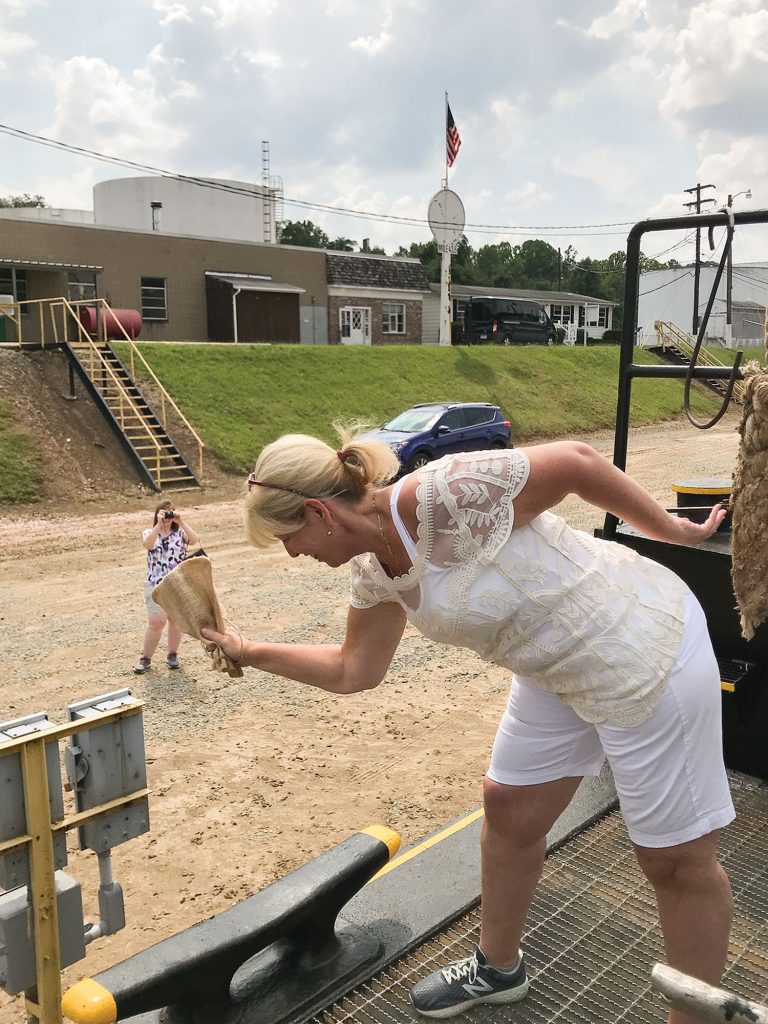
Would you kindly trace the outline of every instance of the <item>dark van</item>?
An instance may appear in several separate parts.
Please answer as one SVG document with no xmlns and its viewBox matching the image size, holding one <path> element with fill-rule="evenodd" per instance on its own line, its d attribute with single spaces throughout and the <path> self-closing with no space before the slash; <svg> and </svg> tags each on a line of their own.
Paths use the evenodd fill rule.
<svg viewBox="0 0 768 1024">
<path fill-rule="evenodd" d="M 464 341 L 468 344 L 554 344 L 557 339 L 557 331 L 542 305 L 533 301 L 513 298 L 473 297 L 466 302 L 464 318 Z"/>
</svg>

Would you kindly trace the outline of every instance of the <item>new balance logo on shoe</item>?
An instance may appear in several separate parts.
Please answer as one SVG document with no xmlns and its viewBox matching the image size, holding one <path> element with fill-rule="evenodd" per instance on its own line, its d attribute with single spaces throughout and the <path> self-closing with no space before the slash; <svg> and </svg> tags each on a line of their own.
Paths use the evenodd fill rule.
<svg viewBox="0 0 768 1024">
<path fill-rule="evenodd" d="M 481 951 L 477 949 L 474 955 L 435 972 L 416 984 L 411 992 L 411 999 L 416 1011 L 428 1017 L 445 1018 L 461 1013 L 475 1005 L 483 1003 L 511 1003 L 525 998 L 529 985 L 521 952 L 515 967 L 509 970 L 499 970 L 489 965 Z"/>
<path fill-rule="evenodd" d="M 489 983 L 481 979 L 479 979 L 473 984 L 463 984 L 462 987 L 470 996 L 481 996 L 486 993 L 493 992 L 493 986 Z"/>
</svg>

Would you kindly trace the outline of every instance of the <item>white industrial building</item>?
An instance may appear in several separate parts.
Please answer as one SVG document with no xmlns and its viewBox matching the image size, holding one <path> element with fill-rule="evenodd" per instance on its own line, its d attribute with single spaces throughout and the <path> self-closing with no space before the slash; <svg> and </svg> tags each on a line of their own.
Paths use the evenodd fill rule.
<svg viewBox="0 0 768 1024">
<path fill-rule="evenodd" d="M 274 242 L 275 200 L 273 191 L 265 186 L 235 180 L 202 178 L 189 180 L 158 176 L 141 176 L 103 181 L 94 186 L 94 221 L 98 225 L 135 230 L 161 230 L 166 233 L 258 243 Z"/>
<path fill-rule="evenodd" d="M 723 272 L 705 334 L 705 340 L 733 347 L 759 347 L 764 344 L 766 308 L 768 297 L 768 262 L 733 265 L 732 272 L 731 301 L 731 331 L 726 323 L 727 291 L 727 273 Z M 660 321 L 671 322 L 688 333 L 693 333 L 694 268 L 690 266 L 652 271 L 641 274 L 640 281 L 638 311 L 638 344 L 653 345 L 656 339 L 655 322 Z M 701 266 L 700 274 L 698 311 L 700 319 L 705 312 L 717 271 L 715 266 Z"/>
<path fill-rule="evenodd" d="M 211 238 L 260 244 L 275 241 L 281 194 L 279 188 L 235 180 L 206 178 L 186 179 L 147 175 L 134 177 L 122 177 L 97 183 L 93 188 L 94 206 L 93 211 L 35 207 L 0 209 L 0 219 L 33 220 L 51 223 L 89 224 L 101 227 L 164 232 L 168 234 Z"/>
</svg>

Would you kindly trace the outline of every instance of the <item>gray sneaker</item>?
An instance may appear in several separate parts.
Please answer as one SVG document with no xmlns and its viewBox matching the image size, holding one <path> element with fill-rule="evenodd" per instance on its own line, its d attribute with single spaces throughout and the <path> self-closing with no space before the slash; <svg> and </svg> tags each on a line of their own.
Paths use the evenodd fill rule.
<svg viewBox="0 0 768 1024">
<path fill-rule="evenodd" d="M 174 652 L 169 652 L 166 659 L 167 663 L 167 667 L 172 670 L 180 669 L 180 663 L 177 654 Z"/>
<path fill-rule="evenodd" d="M 141 656 L 133 669 L 134 674 L 140 675 L 145 673 L 151 669 L 151 659 Z"/>
<path fill-rule="evenodd" d="M 521 950 L 516 967 L 509 971 L 500 971 L 488 965 L 479 947 L 471 957 L 453 963 L 419 981 L 411 990 L 411 1000 L 416 1010 L 423 1015 L 436 1018 L 445 1018 L 459 1014 L 478 1004 L 487 1003 L 511 1003 L 523 999 L 528 991 L 529 983 Z"/>
</svg>

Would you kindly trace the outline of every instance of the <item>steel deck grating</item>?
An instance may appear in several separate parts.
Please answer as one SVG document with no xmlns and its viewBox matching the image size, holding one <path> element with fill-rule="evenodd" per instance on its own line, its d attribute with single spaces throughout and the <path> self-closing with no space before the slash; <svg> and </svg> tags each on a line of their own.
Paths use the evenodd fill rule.
<svg viewBox="0 0 768 1024">
<path fill-rule="evenodd" d="M 481 1006 L 459 1018 L 462 1022 L 526 1024 L 613 1024 L 664 1024 L 668 1005 L 650 989 L 651 968 L 664 957 L 653 892 L 638 866 L 618 810 L 578 835 L 549 857 L 528 920 L 524 944 L 531 986 L 527 999 L 515 1005 Z M 731 785 L 738 818 L 722 834 L 719 856 L 729 876 L 735 899 L 735 916 L 724 988 L 756 1002 L 768 1002 L 768 787 L 734 775 Z M 454 960 L 471 955 L 476 946 L 480 917 L 476 907 L 418 948 L 313 1018 L 312 1024 L 397 1024 L 404 1021 L 423 1020 L 410 1006 L 409 989 L 418 979 Z"/>
</svg>

